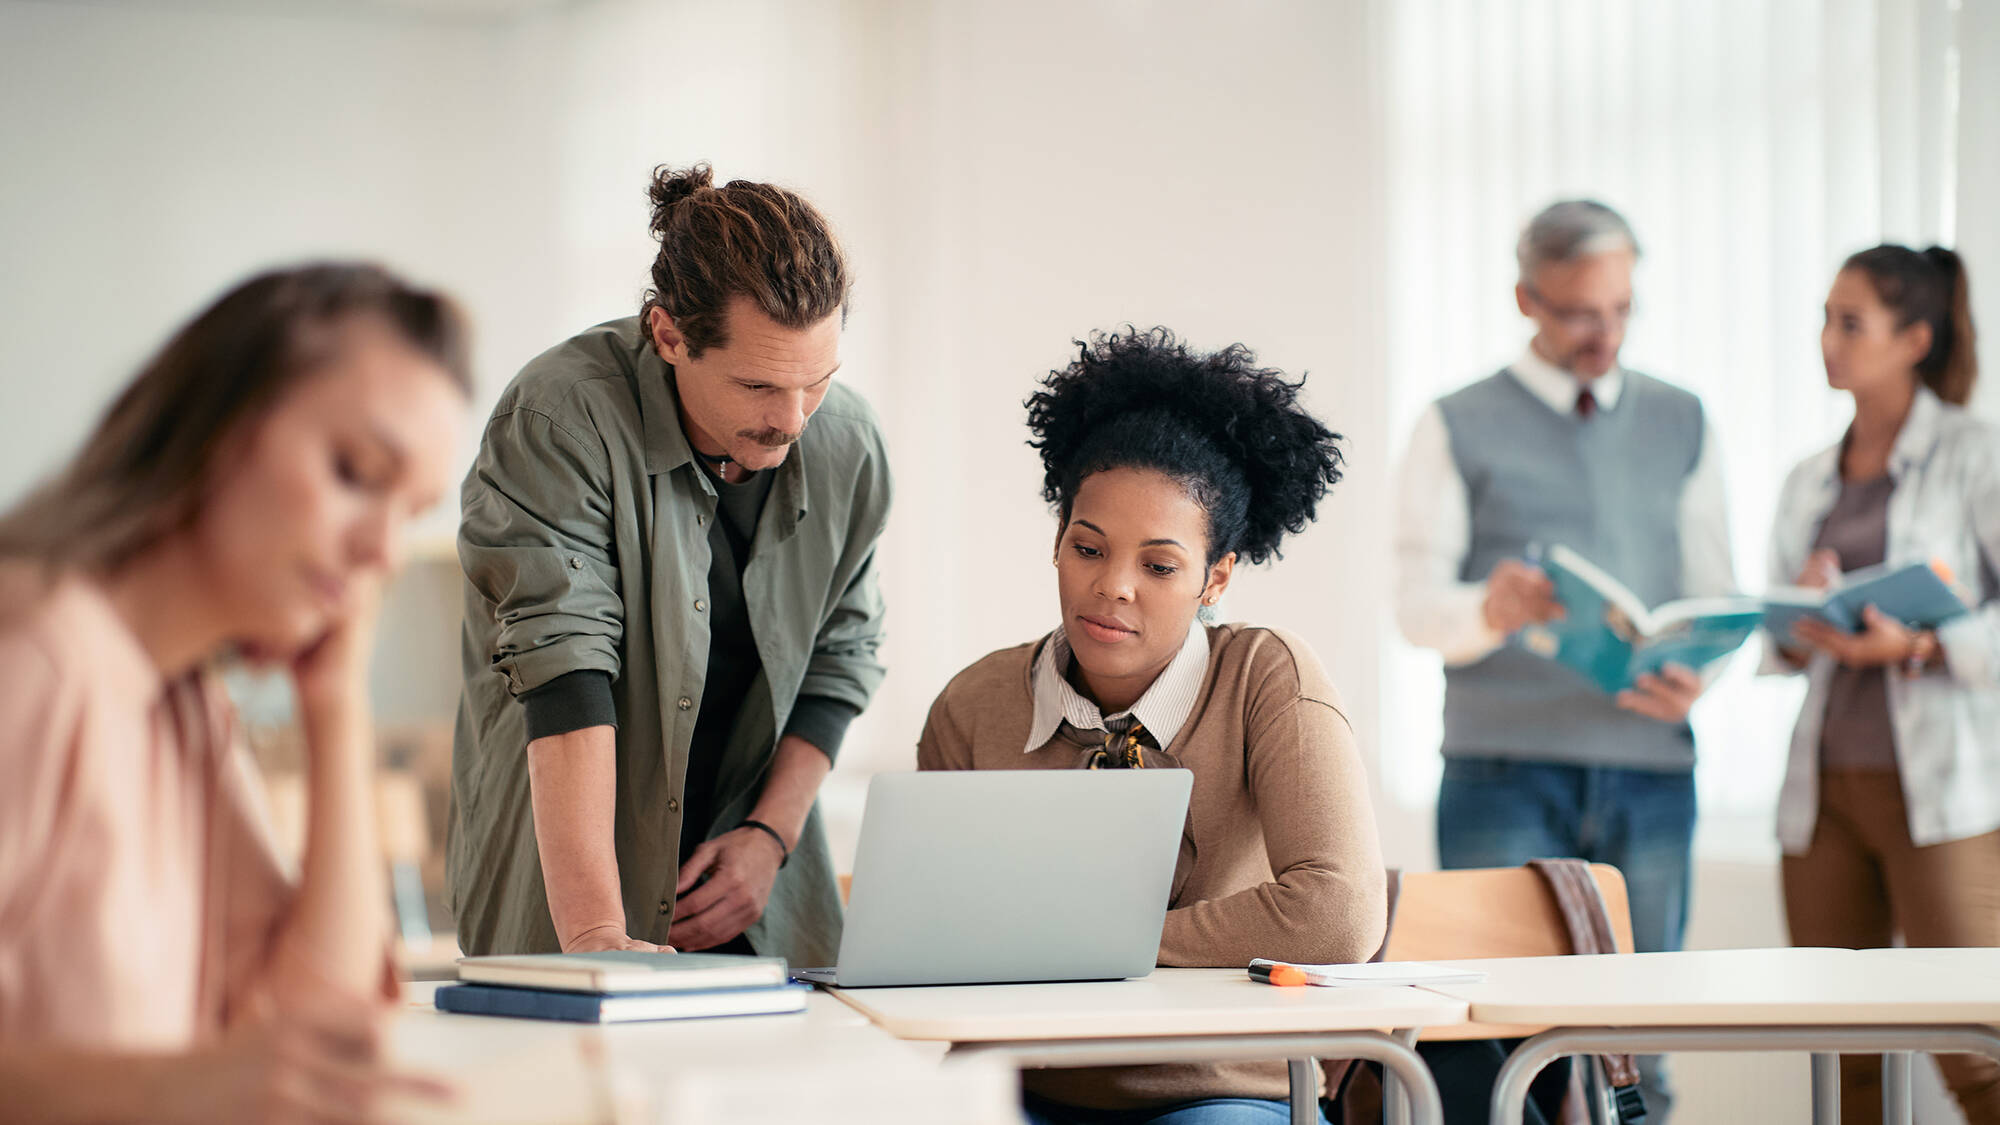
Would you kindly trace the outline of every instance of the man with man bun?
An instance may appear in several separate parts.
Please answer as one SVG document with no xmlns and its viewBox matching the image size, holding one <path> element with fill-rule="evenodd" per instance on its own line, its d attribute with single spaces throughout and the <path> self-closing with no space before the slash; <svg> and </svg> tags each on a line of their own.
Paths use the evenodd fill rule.
<svg viewBox="0 0 2000 1125">
<path fill-rule="evenodd" d="M 461 944 L 469 954 L 676 948 L 782 955 L 795 964 L 832 964 L 839 943 L 841 901 L 814 801 L 852 719 L 868 704 L 884 673 L 876 658 L 884 615 L 873 566 L 892 491 L 883 438 L 869 405 L 835 380 L 850 280 L 846 259 L 826 219 L 805 199 L 779 186 L 738 180 L 717 187 L 707 166 L 654 172 L 651 228 L 660 245 L 640 314 L 592 327 L 530 361 L 499 398 L 464 486 L 458 546 L 466 576 L 462 698 L 456 727 L 448 885 Z"/>
</svg>

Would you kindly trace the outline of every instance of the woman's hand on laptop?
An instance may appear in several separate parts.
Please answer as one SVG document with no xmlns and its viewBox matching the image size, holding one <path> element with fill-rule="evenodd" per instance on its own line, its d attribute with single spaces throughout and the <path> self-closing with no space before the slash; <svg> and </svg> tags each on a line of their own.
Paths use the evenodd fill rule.
<svg viewBox="0 0 2000 1125">
<path fill-rule="evenodd" d="M 668 937 L 676 948 L 695 950 L 714 948 L 738 936 L 762 916 L 784 854 L 774 836 L 759 828 L 740 827 L 699 845 L 682 867 L 677 887 L 678 904 Z"/>
</svg>

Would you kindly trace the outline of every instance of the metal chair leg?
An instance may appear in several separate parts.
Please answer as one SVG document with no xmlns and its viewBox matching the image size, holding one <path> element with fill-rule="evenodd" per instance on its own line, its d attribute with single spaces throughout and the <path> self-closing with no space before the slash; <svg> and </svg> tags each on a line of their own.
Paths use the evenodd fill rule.
<svg viewBox="0 0 2000 1125">
<path fill-rule="evenodd" d="M 1841 1100 L 1839 1054 L 1828 1052 L 1814 1052 L 1811 1059 L 1812 1089 L 1812 1120 L 1815 1125 L 1838 1125 L 1841 1114 L 1840 1104 Z"/>
<path fill-rule="evenodd" d="M 1912 1053 L 1903 1051 L 1885 1053 L 1882 1057 L 1883 1122 L 1887 1125 L 1912 1125 L 1913 1117 Z"/>
<path fill-rule="evenodd" d="M 1288 1063 L 1290 1086 L 1290 1125 L 1318 1125 L 1320 1117 L 1317 1101 L 1316 1081 L 1314 1075 L 1318 1065 L 1315 1059 L 1290 1059 Z"/>
</svg>

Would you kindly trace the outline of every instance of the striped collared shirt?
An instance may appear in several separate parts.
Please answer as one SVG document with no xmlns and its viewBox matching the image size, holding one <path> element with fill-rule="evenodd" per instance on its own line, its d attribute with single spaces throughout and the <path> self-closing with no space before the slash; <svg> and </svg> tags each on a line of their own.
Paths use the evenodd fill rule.
<svg viewBox="0 0 2000 1125">
<path fill-rule="evenodd" d="M 1209 655 L 1208 630 L 1198 622 L 1191 624 L 1182 648 L 1170 664 L 1129 709 L 1108 715 L 1071 685 L 1064 675 L 1073 654 L 1061 625 L 1048 636 L 1032 668 L 1033 714 L 1024 753 L 1032 752 L 1048 743 L 1064 720 L 1079 730 L 1123 731 L 1136 718 L 1164 750 L 1189 717 L 1201 689 Z"/>
</svg>

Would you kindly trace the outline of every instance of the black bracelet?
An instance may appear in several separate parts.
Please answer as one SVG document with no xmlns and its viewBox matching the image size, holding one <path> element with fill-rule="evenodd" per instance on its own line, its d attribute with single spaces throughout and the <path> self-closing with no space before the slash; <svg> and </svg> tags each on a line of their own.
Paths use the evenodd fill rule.
<svg viewBox="0 0 2000 1125">
<path fill-rule="evenodd" d="M 766 833 L 779 844 L 781 851 L 780 869 L 788 862 L 790 851 L 781 835 L 769 825 L 759 820 L 753 819 L 746 819 L 738 826 L 744 828 L 752 828 L 760 830 Z"/>
</svg>

